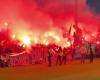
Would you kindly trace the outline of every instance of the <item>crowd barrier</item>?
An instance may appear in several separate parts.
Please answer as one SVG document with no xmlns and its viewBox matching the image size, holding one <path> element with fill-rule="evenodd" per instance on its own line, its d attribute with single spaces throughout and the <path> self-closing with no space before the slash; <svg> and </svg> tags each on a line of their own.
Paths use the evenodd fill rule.
<svg viewBox="0 0 100 80">
<path fill-rule="evenodd" d="M 45 58 L 43 54 L 44 53 L 37 53 L 35 54 L 31 53 L 24 52 L 20 53 L 16 53 L 18 54 L 14 53 L 11 55 L 9 55 L 7 59 L 8 59 L 8 63 L 9 67 L 19 66 L 23 65 L 36 64 L 44 62 Z"/>
</svg>

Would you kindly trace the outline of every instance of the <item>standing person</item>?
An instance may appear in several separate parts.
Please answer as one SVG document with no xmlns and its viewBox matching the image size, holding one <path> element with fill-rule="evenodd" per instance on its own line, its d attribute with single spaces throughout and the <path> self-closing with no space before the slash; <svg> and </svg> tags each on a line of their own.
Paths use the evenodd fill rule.
<svg viewBox="0 0 100 80">
<path fill-rule="evenodd" d="M 88 53 L 90 61 L 90 63 L 93 63 L 93 53 L 91 45 L 91 43 L 89 44 Z"/>
<path fill-rule="evenodd" d="M 6 57 L 5 59 L 4 55 L 0 55 L 0 65 L 3 69 L 5 67 Z"/>
<path fill-rule="evenodd" d="M 48 66 L 51 67 L 52 65 L 52 55 L 53 57 L 50 47 L 48 50 L 48 57 L 47 55 L 48 61 Z"/>
<path fill-rule="evenodd" d="M 57 52 L 57 56 L 56 65 L 59 65 L 57 64 L 61 65 L 62 63 L 62 49 L 63 48 L 59 47 Z"/>
<path fill-rule="evenodd" d="M 65 47 L 63 50 L 62 60 L 62 64 L 66 64 L 67 58 L 67 49 Z"/>
<path fill-rule="evenodd" d="M 67 49 L 68 58 L 68 62 L 71 62 L 72 60 L 72 49 L 73 48 L 69 47 Z"/>
<path fill-rule="evenodd" d="M 83 45 L 80 49 L 81 59 L 81 63 L 84 63 L 85 61 L 85 56 L 86 50 L 84 46 Z"/>
<path fill-rule="evenodd" d="M 75 47 L 73 46 L 70 47 L 70 52 L 72 59 L 71 58 L 72 62 L 74 59 L 75 51 Z"/>
<path fill-rule="evenodd" d="M 3 62 L 1 54 L 0 57 L 0 67 L 3 67 Z"/>
</svg>

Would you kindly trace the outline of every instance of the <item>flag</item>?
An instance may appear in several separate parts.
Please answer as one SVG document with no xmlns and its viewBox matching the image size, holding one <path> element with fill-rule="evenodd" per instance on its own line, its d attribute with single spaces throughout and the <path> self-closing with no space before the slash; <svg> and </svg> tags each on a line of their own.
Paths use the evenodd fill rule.
<svg viewBox="0 0 100 80">
<path fill-rule="evenodd" d="M 72 25 L 72 23 L 69 29 L 69 35 L 71 33 Z"/>
</svg>

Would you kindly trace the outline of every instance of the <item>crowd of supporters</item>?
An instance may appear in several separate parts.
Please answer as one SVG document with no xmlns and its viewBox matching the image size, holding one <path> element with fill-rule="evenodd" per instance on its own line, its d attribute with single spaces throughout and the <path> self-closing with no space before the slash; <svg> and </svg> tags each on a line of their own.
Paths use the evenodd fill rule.
<svg viewBox="0 0 100 80">
<path fill-rule="evenodd" d="M 63 47 L 63 48 L 60 46 L 53 44 L 46 45 L 38 44 L 31 47 L 31 49 L 21 49 L 20 52 L 13 52 L 13 53 L 9 51 L 3 51 L 8 53 L 6 53 L 0 52 L 0 67 L 10 67 L 22 65 L 37 64 L 41 64 L 45 63 L 49 65 L 48 66 L 56 65 L 60 65 L 65 64 L 68 62 L 78 59 L 79 59 L 81 63 L 85 63 L 85 59 L 88 58 L 90 61 L 91 64 L 93 61 L 93 59 L 96 53 L 96 48 L 93 44 L 89 43 L 90 44 L 86 45 L 83 44 L 79 46 L 73 46 L 73 45 L 69 47 Z M 17 49 L 17 48 L 16 46 L 16 50 L 18 50 L 19 50 L 19 48 Z M 11 50 L 9 49 L 4 49 L 7 50 Z M 22 47 L 20 47 L 20 48 L 24 48 Z M 8 47 L 11 48 L 13 47 Z"/>
</svg>

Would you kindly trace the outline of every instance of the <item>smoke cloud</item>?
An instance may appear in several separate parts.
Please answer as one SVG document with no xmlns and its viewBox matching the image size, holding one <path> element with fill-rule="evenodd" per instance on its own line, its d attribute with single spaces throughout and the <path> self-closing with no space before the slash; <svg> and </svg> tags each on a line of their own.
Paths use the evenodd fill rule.
<svg viewBox="0 0 100 80">
<path fill-rule="evenodd" d="M 0 3 L 0 27 L 3 28 L 5 27 L 4 23 L 7 22 L 8 22 L 9 26 L 13 31 L 14 33 L 19 34 L 17 33 L 21 34 L 27 32 L 29 32 L 29 34 L 33 33 L 37 35 L 40 35 L 47 31 L 51 30 L 55 30 L 53 31 L 57 32 L 62 35 L 63 30 L 69 31 L 68 30 L 71 24 L 74 24 L 75 10 L 76 12 L 75 5 L 75 0 L 1 0 Z M 79 26 L 80 28 L 87 31 L 93 32 L 97 31 L 98 27 L 99 27 L 98 16 L 99 15 L 94 14 L 92 10 L 89 7 L 86 0 L 78 0 L 77 10 L 78 16 L 77 15 Z"/>
</svg>

